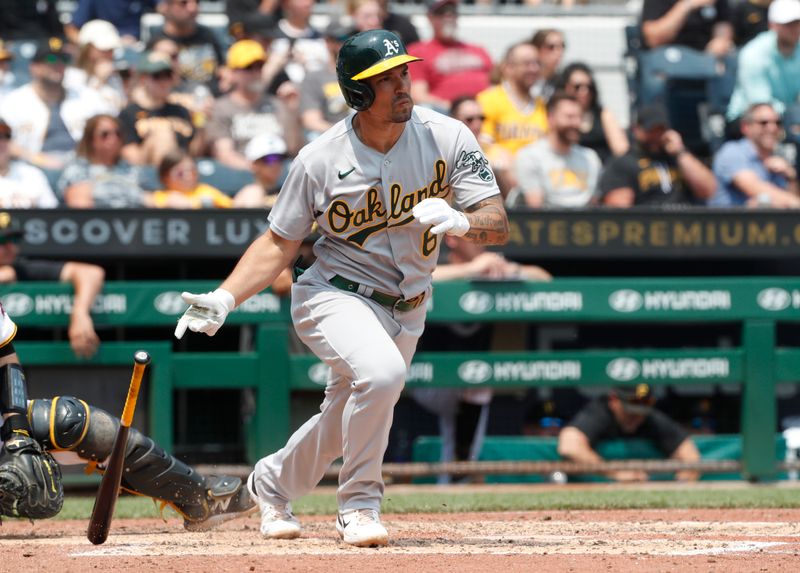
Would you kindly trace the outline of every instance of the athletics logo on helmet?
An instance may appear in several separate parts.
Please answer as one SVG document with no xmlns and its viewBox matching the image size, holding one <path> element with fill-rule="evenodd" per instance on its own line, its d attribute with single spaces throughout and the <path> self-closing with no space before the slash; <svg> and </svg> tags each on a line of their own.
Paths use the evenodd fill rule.
<svg viewBox="0 0 800 573">
<path fill-rule="evenodd" d="M 363 80 L 377 75 L 395 67 L 421 59 L 408 54 L 404 45 L 398 36 L 388 30 L 371 30 L 353 35 L 341 47 L 337 61 L 337 77 L 341 90 L 348 105 L 358 111 L 365 111 L 373 103 L 375 95 L 371 87 Z"/>
</svg>

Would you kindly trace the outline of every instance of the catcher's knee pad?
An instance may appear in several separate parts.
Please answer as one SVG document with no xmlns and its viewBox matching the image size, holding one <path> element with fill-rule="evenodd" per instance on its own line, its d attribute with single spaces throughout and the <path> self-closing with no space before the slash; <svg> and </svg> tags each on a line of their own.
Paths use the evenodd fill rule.
<svg viewBox="0 0 800 573">
<path fill-rule="evenodd" d="M 90 408 L 85 402 L 71 396 L 61 396 L 48 400 L 34 400 L 30 403 L 28 415 L 33 435 L 39 443 L 49 451 L 72 451 L 79 447 L 87 435 L 90 425 Z"/>
</svg>

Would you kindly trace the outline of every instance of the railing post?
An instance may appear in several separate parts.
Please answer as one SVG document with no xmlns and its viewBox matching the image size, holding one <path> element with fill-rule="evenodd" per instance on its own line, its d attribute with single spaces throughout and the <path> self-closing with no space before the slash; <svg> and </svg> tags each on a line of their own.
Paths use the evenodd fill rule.
<svg viewBox="0 0 800 573">
<path fill-rule="evenodd" d="M 742 393 L 741 427 L 742 437 L 742 462 L 744 478 L 755 481 L 774 479 L 777 471 L 775 448 L 776 415 L 775 368 L 775 324 L 773 320 L 745 320 L 743 327 L 743 342 L 745 366 Z"/>
<path fill-rule="evenodd" d="M 150 379 L 151 383 L 149 391 L 149 431 L 151 438 L 166 451 L 172 453 L 174 452 L 174 414 L 173 410 L 174 392 L 174 372 L 172 366 L 172 348 L 165 348 L 154 353 Z"/>
<path fill-rule="evenodd" d="M 272 323 L 259 326 L 256 347 L 259 359 L 259 378 L 257 382 L 253 428 L 255 433 L 254 439 L 247 444 L 248 461 L 253 464 L 262 457 L 283 447 L 289 435 L 290 427 L 290 366 L 288 342 L 288 325 L 284 323 Z"/>
</svg>

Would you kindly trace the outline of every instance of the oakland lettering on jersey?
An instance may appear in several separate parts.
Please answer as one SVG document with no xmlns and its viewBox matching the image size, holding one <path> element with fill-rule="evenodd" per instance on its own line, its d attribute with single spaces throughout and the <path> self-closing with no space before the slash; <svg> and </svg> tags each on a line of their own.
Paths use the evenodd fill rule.
<svg viewBox="0 0 800 573">
<path fill-rule="evenodd" d="M 446 181 L 447 165 L 444 160 L 440 159 L 435 162 L 434 168 L 435 176 L 428 185 L 405 195 L 401 185 L 397 183 L 391 184 L 388 213 L 376 188 L 367 189 L 366 206 L 354 210 L 346 200 L 340 199 L 331 202 L 326 214 L 331 231 L 337 234 L 344 234 L 352 230 L 356 231 L 346 237 L 348 241 L 362 246 L 371 235 L 386 228 L 402 226 L 413 221 L 412 208 L 424 199 L 433 197 L 446 198 L 451 188 Z"/>
</svg>

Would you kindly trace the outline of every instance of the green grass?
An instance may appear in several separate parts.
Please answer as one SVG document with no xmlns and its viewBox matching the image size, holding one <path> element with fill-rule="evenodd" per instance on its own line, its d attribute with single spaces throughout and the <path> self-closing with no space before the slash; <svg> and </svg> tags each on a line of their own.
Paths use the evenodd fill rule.
<svg viewBox="0 0 800 573">
<path fill-rule="evenodd" d="M 523 510 L 598 509 L 726 508 L 800 508 L 800 490 L 765 486 L 722 489 L 651 490 L 633 489 L 595 490 L 573 490 L 555 491 L 549 488 L 545 491 L 496 493 L 486 492 L 473 493 L 444 491 L 432 492 L 428 489 L 418 493 L 388 493 L 383 505 L 384 513 L 494 511 Z M 121 496 L 114 515 L 119 518 L 159 517 L 158 510 L 149 498 Z M 336 501 L 333 493 L 319 493 L 304 497 L 293 504 L 296 513 L 310 515 L 336 513 Z M 88 519 L 92 509 L 93 498 L 68 496 L 58 519 Z M 164 514 L 170 518 L 176 516 L 168 508 Z"/>
</svg>

